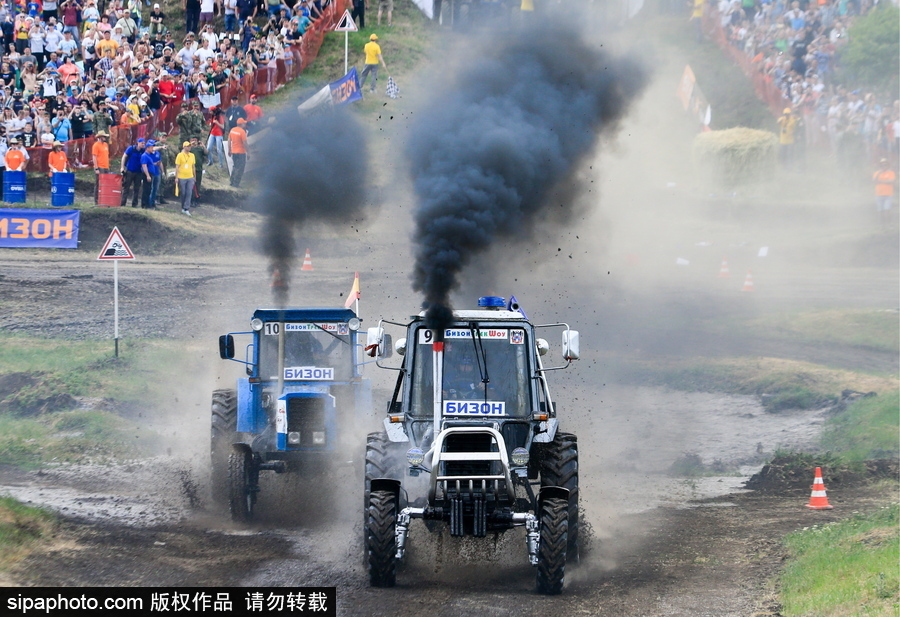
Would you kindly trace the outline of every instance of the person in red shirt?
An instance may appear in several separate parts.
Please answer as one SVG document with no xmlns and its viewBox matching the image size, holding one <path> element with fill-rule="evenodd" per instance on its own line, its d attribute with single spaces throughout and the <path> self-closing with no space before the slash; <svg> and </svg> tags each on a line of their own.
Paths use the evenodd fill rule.
<svg viewBox="0 0 900 617">
<path fill-rule="evenodd" d="M 158 84 L 158 91 L 164 105 L 172 103 L 176 101 L 175 90 L 175 83 L 172 79 L 171 75 L 166 71 L 163 71 Z"/>
<path fill-rule="evenodd" d="M 264 114 L 262 109 L 258 105 L 258 100 L 257 95 L 251 94 L 249 102 L 244 108 L 246 115 L 247 124 L 244 126 L 249 136 L 250 135 L 255 134 L 261 127 L 260 121 L 263 117 Z"/>
<path fill-rule="evenodd" d="M 175 102 L 180 102 L 185 100 L 185 92 L 186 90 L 184 80 L 184 76 L 181 72 L 174 77 L 173 82 L 173 90 L 174 98 Z"/>
<path fill-rule="evenodd" d="M 231 186 L 236 188 L 240 186 L 243 174 L 248 157 L 247 149 L 248 151 L 247 133 L 245 129 L 247 122 L 245 118 L 239 118 L 236 125 L 229 133 L 229 141 L 232 160 L 233 164 L 230 182 Z"/>
<path fill-rule="evenodd" d="M 221 108 L 217 106 L 212 110 L 210 122 L 210 131 L 207 144 L 208 157 L 207 166 L 212 166 L 215 158 L 222 169 L 226 169 L 226 165 L 223 138 L 224 134 L 225 120 L 225 115 Z"/>
</svg>

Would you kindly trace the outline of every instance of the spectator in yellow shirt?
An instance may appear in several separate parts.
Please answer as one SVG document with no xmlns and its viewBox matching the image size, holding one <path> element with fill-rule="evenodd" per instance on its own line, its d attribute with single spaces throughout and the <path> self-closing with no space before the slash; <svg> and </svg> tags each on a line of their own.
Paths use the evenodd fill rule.
<svg viewBox="0 0 900 617">
<path fill-rule="evenodd" d="M 360 88 L 361 90 L 365 84 L 370 72 L 372 75 L 372 83 L 370 92 L 376 92 L 377 74 L 380 63 L 387 70 L 385 62 L 382 55 L 382 50 L 377 42 L 378 36 L 374 33 L 370 35 L 370 41 L 364 47 L 365 60 L 364 67 L 361 75 Z"/>
<path fill-rule="evenodd" d="M 191 216 L 190 210 L 194 190 L 196 174 L 196 161 L 195 156 L 191 151 L 191 145 L 190 141 L 184 141 L 182 149 L 176 157 L 175 161 L 177 186 L 181 200 L 183 214 Z"/>
</svg>

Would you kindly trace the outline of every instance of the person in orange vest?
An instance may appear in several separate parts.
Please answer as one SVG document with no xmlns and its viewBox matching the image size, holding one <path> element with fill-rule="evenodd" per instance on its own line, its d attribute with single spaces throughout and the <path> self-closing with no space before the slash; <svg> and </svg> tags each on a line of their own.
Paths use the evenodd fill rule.
<svg viewBox="0 0 900 617">
<path fill-rule="evenodd" d="M 96 138 L 92 146 L 92 157 L 93 165 L 96 177 L 94 197 L 97 204 L 99 196 L 100 174 L 109 173 L 109 135 L 106 131 L 101 131 L 96 134 Z"/>
<path fill-rule="evenodd" d="M 9 142 L 10 148 L 7 152 L 5 158 L 7 171 L 25 171 L 29 156 L 22 146 L 20 140 L 16 138 L 12 138 Z"/>
<path fill-rule="evenodd" d="M 231 129 L 228 136 L 233 166 L 230 181 L 231 186 L 236 188 L 240 186 L 246 163 L 248 160 L 248 145 L 247 141 L 248 137 L 244 127 L 247 122 L 245 118 L 239 118 L 235 127 Z"/>
<path fill-rule="evenodd" d="M 891 212 L 894 193 L 894 188 L 897 178 L 896 174 L 890 167 L 890 162 L 885 157 L 880 160 L 879 170 L 874 173 L 873 180 L 875 184 L 876 206 L 882 226 L 889 226 L 892 215 Z"/>
<path fill-rule="evenodd" d="M 63 148 L 62 142 L 54 141 L 52 145 L 52 150 L 48 155 L 49 175 L 51 176 L 56 173 L 64 173 L 69 171 L 67 155 Z"/>
</svg>

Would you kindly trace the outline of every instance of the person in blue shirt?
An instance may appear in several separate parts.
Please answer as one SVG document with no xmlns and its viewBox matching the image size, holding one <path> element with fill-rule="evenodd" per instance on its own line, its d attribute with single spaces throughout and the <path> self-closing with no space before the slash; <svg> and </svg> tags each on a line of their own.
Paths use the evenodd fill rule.
<svg viewBox="0 0 900 617">
<path fill-rule="evenodd" d="M 142 166 L 142 157 L 145 151 L 145 139 L 138 139 L 134 145 L 128 147 L 123 155 L 121 165 L 121 172 L 123 176 L 122 195 L 121 207 L 126 207 L 129 194 L 133 189 L 132 203 L 132 207 L 137 207 L 139 199 L 141 199 L 142 193 L 144 176 Z"/>
<path fill-rule="evenodd" d="M 141 157 L 141 169 L 144 176 L 144 185 L 142 193 L 142 208 L 151 209 L 156 209 L 157 195 L 160 184 L 161 176 L 161 155 L 157 150 L 157 143 L 153 139 L 146 142 L 145 152 Z"/>
</svg>

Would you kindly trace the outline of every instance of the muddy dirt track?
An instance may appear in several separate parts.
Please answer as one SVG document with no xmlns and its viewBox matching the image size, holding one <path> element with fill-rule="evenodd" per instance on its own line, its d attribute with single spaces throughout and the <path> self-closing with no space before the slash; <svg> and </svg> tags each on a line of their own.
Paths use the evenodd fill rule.
<svg viewBox="0 0 900 617">
<path fill-rule="evenodd" d="M 834 511 L 807 511 L 808 486 L 770 494 L 741 492 L 742 481 L 779 447 L 807 448 L 816 440 L 827 409 L 767 414 L 754 398 L 640 387 L 615 375 L 621 357 L 680 359 L 715 356 L 767 356 L 896 375 L 897 357 L 850 345 L 788 343 L 777 334 L 748 337 L 739 324 L 759 317 L 791 311 L 829 308 L 898 309 L 897 235 L 873 227 L 859 199 L 821 201 L 814 217 L 805 209 L 748 202 L 738 215 L 698 192 L 665 189 L 667 177 L 644 178 L 646 187 L 611 172 L 603 178 L 602 201 L 572 226 L 545 225 L 531 237 L 503 243 L 473 268 L 453 302 L 469 307 L 479 295 L 515 295 L 535 323 L 566 322 L 581 331 L 582 361 L 551 376 L 563 428 L 579 435 L 582 501 L 593 541 L 559 597 L 537 597 L 520 531 L 478 544 L 427 534 L 413 526 L 407 559 L 394 589 L 368 588 L 360 547 L 361 459 L 366 432 L 377 430 L 394 374 L 367 369 L 375 388 L 375 412 L 357 420 L 332 468 L 320 479 L 264 478 L 259 523 L 241 528 L 210 503 L 207 482 L 210 392 L 233 384 L 240 368 L 217 359 L 216 335 L 245 329 L 253 308 L 272 304 L 266 265 L 252 239 L 260 217 L 201 205 L 190 222 L 178 221 L 178 233 L 131 219 L 116 221 L 139 260 L 120 265 L 122 338 L 161 337 L 184 341 L 184 369 L 166 409 L 146 409 L 139 418 L 167 438 L 168 448 L 156 458 L 113 465 L 50 467 L 32 473 L 0 467 L 0 491 L 59 511 L 65 519 L 54 544 L 23 562 L 2 581 L 11 585 L 103 586 L 336 586 L 341 616 L 405 615 L 474 616 L 543 614 L 714 617 L 778 614 L 769 582 L 781 564 L 780 537 L 791 530 L 848 516 L 888 497 L 864 486 L 828 486 Z M 418 310 L 419 299 L 410 289 L 412 203 L 406 186 L 380 182 L 369 222 L 303 230 L 297 250 L 311 249 L 314 270 L 293 272 L 292 305 L 342 305 L 356 270 L 361 273 L 364 326 L 375 325 L 380 317 L 401 321 Z M 110 229 L 95 218 L 82 249 L 70 252 L 0 250 L 0 328 L 7 332 L 66 338 L 112 337 L 112 267 L 94 259 Z M 667 474 L 673 462 L 687 452 L 729 470 L 726 475 L 688 480 Z M 707 329 L 707 321 L 725 317 L 736 325 L 727 331 Z M 745 273 L 752 268 L 756 288 L 742 293 Z M 731 278 L 717 277 L 726 254 L 732 269 Z M 627 156 L 639 159 L 644 152 L 635 144 Z"/>
</svg>

